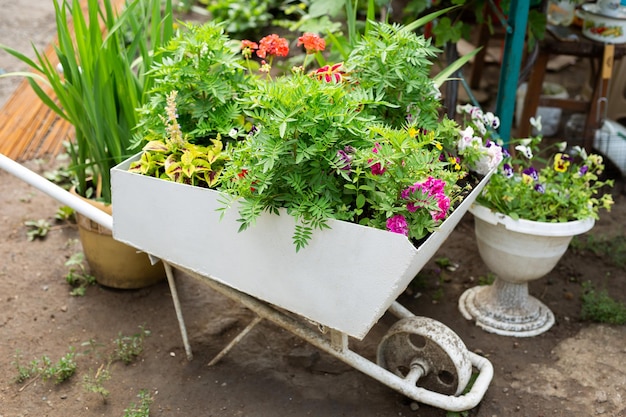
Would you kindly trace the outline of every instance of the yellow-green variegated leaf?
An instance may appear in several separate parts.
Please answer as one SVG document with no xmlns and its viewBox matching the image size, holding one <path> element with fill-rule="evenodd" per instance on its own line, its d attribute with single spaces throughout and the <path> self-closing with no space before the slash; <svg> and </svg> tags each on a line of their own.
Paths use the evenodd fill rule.
<svg viewBox="0 0 626 417">
<path fill-rule="evenodd" d="M 169 147 L 163 142 L 155 140 L 148 142 L 143 148 L 144 151 L 163 152 L 167 152 L 169 151 Z"/>
<path fill-rule="evenodd" d="M 204 173 L 204 177 L 206 182 L 209 186 L 209 187 L 213 187 L 217 185 L 219 181 L 220 175 L 221 177 L 222 168 L 220 168 L 220 169 L 212 171 L 207 171 Z"/>
</svg>

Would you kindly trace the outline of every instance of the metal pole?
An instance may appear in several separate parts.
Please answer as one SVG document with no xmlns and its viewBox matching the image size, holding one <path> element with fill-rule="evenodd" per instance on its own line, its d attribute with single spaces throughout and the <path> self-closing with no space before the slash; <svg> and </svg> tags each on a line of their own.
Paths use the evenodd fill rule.
<svg viewBox="0 0 626 417">
<path fill-rule="evenodd" d="M 174 305 L 175 309 L 176 316 L 179 324 L 179 327 L 185 350 L 187 359 L 190 361 L 193 359 L 193 355 L 188 338 L 186 327 L 182 313 L 182 309 L 180 303 L 176 286 L 174 273 L 172 268 L 168 262 L 162 260 L 165 270 Z"/>
<path fill-rule="evenodd" d="M 503 140 L 506 147 L 509 143 L 515 107 L 516 95 L 524 46 L 528 20 L 528 16 L 530 4 L 530 0 L 515 0 L 510 3 L 510 7 L 508 21 L 508 26 L 512 28 L 511 33 L 507 30 L 501 71 L 499 81 L 499 88 L 496 101 L 496 108 L 495 112 L 500 119 L 499 135 Z"/>
</svg>

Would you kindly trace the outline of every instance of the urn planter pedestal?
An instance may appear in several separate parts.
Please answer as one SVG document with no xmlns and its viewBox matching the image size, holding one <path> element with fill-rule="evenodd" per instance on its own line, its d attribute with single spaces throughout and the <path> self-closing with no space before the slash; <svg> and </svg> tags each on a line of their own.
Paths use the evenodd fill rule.
<svg viewBox="0 0 626 417">
<path fill-rule="evenodd" d="M 521 219 L 515 220 L 501 213 L 495 213 L 485 207 L 475 204 L 468 210 L 474 215 L 476 240 L 481 258 L 487 266 L 496 276 L 495 282 L 489 286 L 480 286 L 468 289 L 462 295 L 459 301 L 459 309 L 466 319 L 475 321 L 478 326 L 489 332 L 507 336 L 526 337 L 535 336 L 548 330 L 554 324 L 555 318 L 550 309 L 538 299 L 529 294 L 528 282 L 543 277 L 553 269 L 566 251 L 573 236 L 584 233 L 591 229 L 596 221 L 590 219 L 561 223 L 536 222 Z"/>
</svg>

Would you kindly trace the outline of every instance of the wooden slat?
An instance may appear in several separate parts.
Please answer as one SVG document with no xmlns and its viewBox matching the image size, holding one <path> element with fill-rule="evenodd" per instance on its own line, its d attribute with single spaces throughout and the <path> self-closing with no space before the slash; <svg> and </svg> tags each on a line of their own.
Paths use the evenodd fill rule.
<svg viewBox="0 0 626 417">
<path fill-rule="evenodd" d="M 65 135 L 68 131 L 73 132 L 71 124 L 55 114 L 42 102 L 29 85 L 27 80 L 23 80 L 5 104 L 0 112 L 0 152 L 13 160 L 20 161 L 42 157 L 56 154 L 50 150 L 58 148 L 49 145 L 42 149 L 42 144 L 46 143 L 51 144 L 59 143 L 69 138 Z M 44 53 L 55 66 L 58 62 L 53 45 L 49 45 Z M 46 85 L 41 86 L 48 93 L 52 93 L 51 88 Z M 73 138 L 73 134 L 69 139 Z"/>
</svg>

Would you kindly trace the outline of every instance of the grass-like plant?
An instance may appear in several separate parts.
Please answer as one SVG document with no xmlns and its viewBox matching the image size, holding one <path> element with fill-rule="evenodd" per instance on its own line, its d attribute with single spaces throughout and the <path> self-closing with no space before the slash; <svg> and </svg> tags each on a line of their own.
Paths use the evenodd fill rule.
<svg viewBox="0 0 626 417">
<path fill-rule="evenodd" d="M 81 195 L 111 203 L 110 169 L 128 157 L 132 133 L 137 121 L 136 109 L 142 104 L 145 91 L 150 88 L 151 79 L 146 70 L 153 64 L 154 52 L 172 36 L 173 28 L 171 0 L 167 0 L 163 13 L 160 0 L 132 0 L 119 12 L 115 9 L 113 0 L 88 0 L 84 10 L 80 0 L 54 0 L 58 42 L 55 52 L 60 64 L 56 65 L 37 49 L 34 61 L 24 54 L 4 45 L 0 47 L 29 66 L 35 72 L 21 72 L 5 74 L 1 76 L 25 76 L 41 100 L 61 117 L 69 121 L 75 127 L 75 139 L 70 143 L 68 151 L 71 158 L 70 169 L 75 178 L 77 191 Z M 41 83 L 49 85 L 54 93 L 49 95 L 42 87 Z"/>
<path fill-rule="evenodd" d="M 68 267 L 68 272 L 65 277 L 66 281 L 72 288 L 69 295 L 76 296 L 84 296 L 87 287 L 96 283 L 95 277 L 89 273 L 85 261 L 84 253 L 82 252 L 75 253 L 65 262 L 65 266 Z"/>
<path fill-rule="evenodd" d="M 626 304 L 618 301 L 611 297 L 606 290 L 598 290 L 589 282 L 583 283 L 582 310 L 581 315 L 583 319 L 601 323 L 621 325 L 626 323 Z"/>
<path fill-rule="evenodd" d="M 137 396 L 140 399 L 139 404 L 132 403 L 130 407 L 124 410 L 124 417 L 148 417 L 150 414 L 150 406 L 153 400 L 152 396 L 145 390 L 141 390 Z"/>
<path fill-rule="evenodd" d="M 146 337 L 150 336 L 151 332 L 142 326 L 139 326 L 140 332 L 130 336 L 125 336 L 119 333 L 118 338 L 114 339 L 115 349 L 112 358 L 114 360 L 120 360 L 126 364 L 129 364 L 135 360 L 143 351 L 144 346 L 143 343 Z"/>
</svg>

